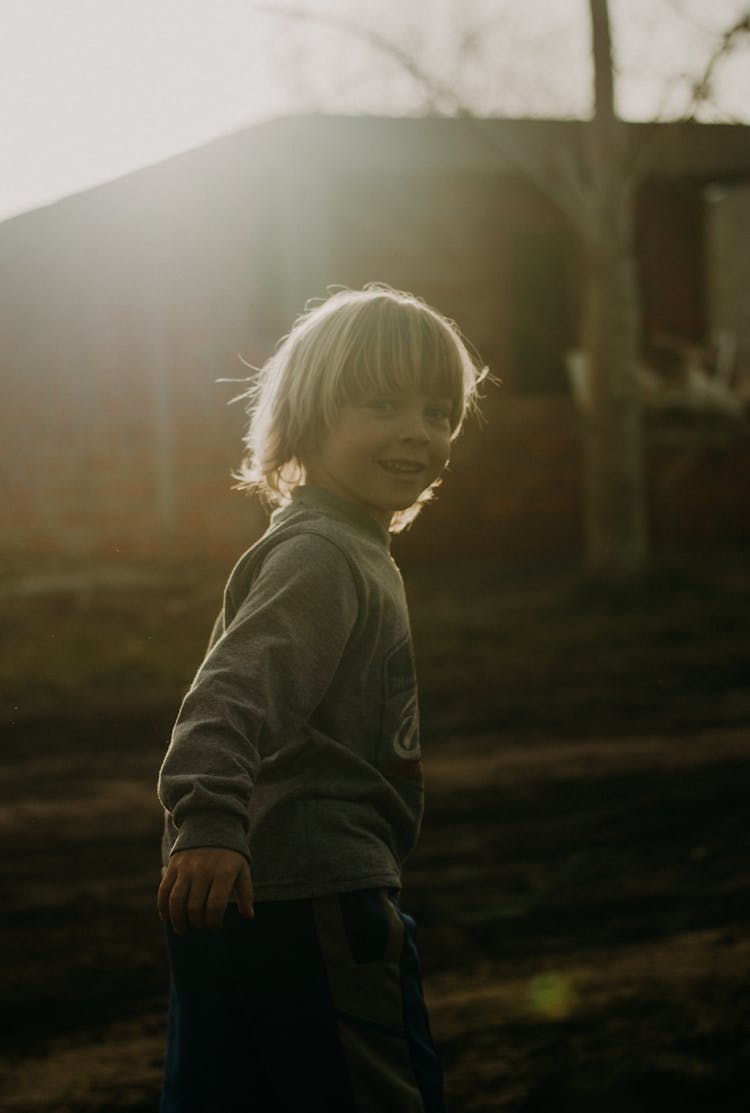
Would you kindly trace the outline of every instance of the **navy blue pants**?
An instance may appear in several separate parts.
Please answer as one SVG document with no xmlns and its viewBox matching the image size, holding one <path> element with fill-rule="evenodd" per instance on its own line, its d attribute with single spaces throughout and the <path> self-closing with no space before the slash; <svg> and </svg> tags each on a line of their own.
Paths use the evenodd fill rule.
<svg viewBox="0 0 750 1113">
<path fill-rule="evenodd" d="M 414 934 L 414 924 L 385 890 L 367 890 L 312 899 L 257 903 L 253 921 L 241 919 L 235 906 L 229 906 L 221 932 L 210 933 L 191 930 L 179 937 L 167 928 L 171 981 L 169 1030 L 161 1113 L 301 1113 L 322 1108 L 330 1113 L 441 1113 L 443 1109 L 441 1066 L 431 1038 L 423 997 Z"/>
</svg>

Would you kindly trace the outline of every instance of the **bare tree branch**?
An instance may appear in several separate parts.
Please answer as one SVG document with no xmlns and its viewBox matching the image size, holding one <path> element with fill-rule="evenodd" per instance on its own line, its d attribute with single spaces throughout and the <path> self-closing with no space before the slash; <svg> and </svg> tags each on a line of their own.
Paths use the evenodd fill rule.
<svg viewBox="0 0 750 1113">
<path fill-rule="evenodd" d="M 492 17 L 474 25 L 463 32 L 459 40 L 458 46 L 460 51 L 468 55 L 476 52 L 485 44 L 487 37 L 499 27 L 507 24 L 508 17 L 506 12 L 501 11 L 495 13 Z M 506 0 L 500 7 L 508 9 L 516 0 Z"/>
<path fill-rule="evenodd" d="M 455 89 L 443 83 L 426 70 L 412 53 L 373 28 L 364 27 L 355 21 L 331 14 L 310 12 L 303 8 L 258 3 L 253 5 L 254 10 L 288 20 L 323 26 L 345 33 L 367 44 L 379 53 L 391 58 L 428 94 L 430 111 L 436 111 L 440 103 L 452 105 L 452 114 L 458 116 L 471 115 L 470 109 L 462 103 Z"/>
<path fill-rule="evenodd" d="M 750 6 L 732 26 L 723 33 L 716 47 L 708 61 L 702 75 L 693 83 L 691 103 L 687 114 L 689 118 L 694 118 L 700 106 L 712 103 L 713 97 L 713 82 L 718 65 L 736 49 L 739 42 L 743 36 L 750 35 Z"/>
</svg>

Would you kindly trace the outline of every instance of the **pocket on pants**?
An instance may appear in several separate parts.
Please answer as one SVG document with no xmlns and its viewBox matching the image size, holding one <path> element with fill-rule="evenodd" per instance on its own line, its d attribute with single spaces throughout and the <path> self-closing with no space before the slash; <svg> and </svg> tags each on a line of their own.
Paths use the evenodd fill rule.
<svg viewBox="0 0 750 1113">
<path fill-rule="evenodd" d="M 385 889 L 374 889 L 314 899 L 313 904 L 319 943 L 324 959 L 333 1007 L 340 1015 L 374 1025 L 397 1034 L 404 1034 L 404 1024 L 400 964 L 404 941 L 404 926 Z"/>
</svg>

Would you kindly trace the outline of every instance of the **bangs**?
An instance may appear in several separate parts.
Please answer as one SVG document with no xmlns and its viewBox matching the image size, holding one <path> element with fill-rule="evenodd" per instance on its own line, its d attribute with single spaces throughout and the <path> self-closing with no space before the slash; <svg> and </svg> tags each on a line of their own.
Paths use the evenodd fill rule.
<svg viewBox="0 0 750 1113">
<path fill-rule="evenodd" d="M 350 349 L 342 365 L 336 394 L 338 403 L 349 403 L 380 394 L 387 395 L 405 391 L 415 391 L 429 396 L 450 398 L 452 428 L 457 429 L 461 422 L 468 394 L 473 388 L 475 369 L 461 340 L 448 323 L 419 303 L 405 304 L 384 298 L 371 300 L 350 336 Z"/>
</svg>

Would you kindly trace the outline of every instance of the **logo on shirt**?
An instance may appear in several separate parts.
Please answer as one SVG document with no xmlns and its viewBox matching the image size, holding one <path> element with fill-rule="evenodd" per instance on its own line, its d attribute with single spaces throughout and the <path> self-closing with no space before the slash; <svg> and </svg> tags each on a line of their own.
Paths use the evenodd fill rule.
<svg viewBox="0 0 750 1113">
<path fill-rule="evenodd" d="M 416 685 L 415 672 L 410 640 L 407 636 L 392 650 L 386 659 L 385 671 L 386 691 L 386 698 L 391 698 L 400 694 L 414 689 Z"/>
<path fill-rule="evenodd" d="M 412 760 L 419 755 L 419 724 L 415 699 L 406 707 L 398 732 L 394 738 L 393 745 L 394 752 L 401 758 L 405 760 Z"/>
<path fill-rule="evenodd" d="M 402 761 L 412 763 L 419 759 L 419 720 L 414 663 L 410 639 L 407 635 L 397 644 L 386 658 L 384 682 L 385 692 L 385 705 L 384 732 L 389 749 Z"/>
</svg>

